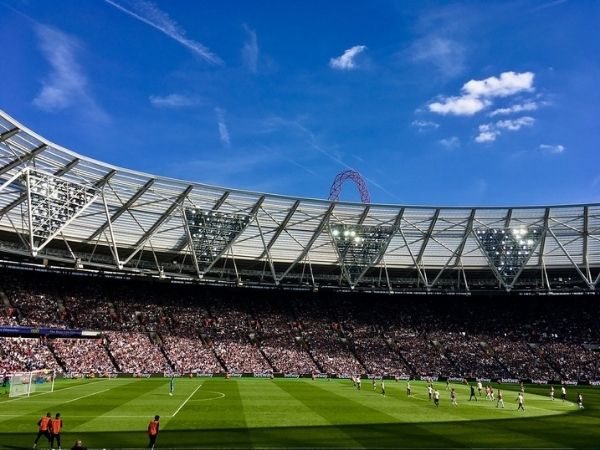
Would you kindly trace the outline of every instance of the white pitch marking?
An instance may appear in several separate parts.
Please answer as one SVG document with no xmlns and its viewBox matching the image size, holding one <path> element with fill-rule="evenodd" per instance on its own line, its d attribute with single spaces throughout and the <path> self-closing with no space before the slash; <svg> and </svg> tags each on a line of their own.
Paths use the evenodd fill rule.
<svg viewBox="0 0 600 450">
<path fill-rule="evenodd" d="M 194 402 L 197 402 L 206 401 L 224 398 L 226 396 L 224 393 L 217 391 L 210 391 L 206 390 L 202 392 L 209 392 L 217 394 L 219 394 L 219 396 L 215 397 L 200 399 L 196 399 L 190 401 Z"/>
<path fill-rule="evenodd" d="M 188 397 L 179 407 L 172 415 L 171 417 L 175 417 L 177 414 L 185 405 L 190 399 L 198 390 L 202 385 L 199 385 Z"/>
<path fill-rule="evenodd" d="M 111 389 L 112 388 L 108 388 L 101 391 L 96 392 L 86 395 L 61 403 L 62 404 L 67 404 L 81 399 L 86 398 L 91 396 L 96 395 L 100 393 L 105 392 Z"/>
<path fill-rule="evenodd" d="M 107 381 L 110 381 L 108 380 L 100 380 L 98 381 L 81 384 L 74 386 L 69 387 L 41 393 L 37 393 L 29 396 L 21 397 L 15 399 L 2 401 L 0 404 L 2 404 L 16 401 L 33 397 L 37 397 L 43 395 L 51 393 L 60 392 L 67 390 L 85 386 L 89 386 L 89 385 Z"/>
</svg>

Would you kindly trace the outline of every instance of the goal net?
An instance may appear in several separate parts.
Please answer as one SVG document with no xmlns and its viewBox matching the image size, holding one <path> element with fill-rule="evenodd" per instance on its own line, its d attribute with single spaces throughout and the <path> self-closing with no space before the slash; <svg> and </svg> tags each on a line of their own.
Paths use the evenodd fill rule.
<svg viewBox="0 0 600 450">
<path fill-rule="evenodd" d="M 52 370 L 37 370 L 26 372 L 19 372 L 13 373 L 10 379 L 10 386 L 9 397 L 29 396 L 34 393 L 49 392 L 53 392 L 54 386 L 55 372 Z"/>
</svg>

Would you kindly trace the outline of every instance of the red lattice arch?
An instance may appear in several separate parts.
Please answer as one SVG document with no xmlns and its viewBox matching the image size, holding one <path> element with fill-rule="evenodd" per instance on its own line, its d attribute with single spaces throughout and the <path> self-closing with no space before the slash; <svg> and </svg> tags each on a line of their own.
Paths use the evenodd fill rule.
<svg viewBox="0 0 600 450">
<path fill-rule="evenodd" d="M 354 170 L 346 170 L 336 175 L 330 190 L 329 199 L 331 201 L 338 201 L 344 183 L 348 180 L 353 181 L 359 192 L 362 203 L 371 203 L 370 193 L 366 184 L 360 173 Z"/>
</svg>

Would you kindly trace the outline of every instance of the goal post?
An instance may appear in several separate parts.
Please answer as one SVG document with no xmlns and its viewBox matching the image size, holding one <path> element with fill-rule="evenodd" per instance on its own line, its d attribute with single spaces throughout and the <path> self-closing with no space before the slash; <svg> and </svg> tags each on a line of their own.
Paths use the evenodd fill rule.
<svg viewBox="0 0 600 450">
<path fill-rule="evenodd" d="M 25 372 L 16 372 L 11 375 L 10 380 L 10 386 L 9 397 L 29 396 L 34 393 L 54 392 L 55 370 L 44 369 Z"/>
</svg>

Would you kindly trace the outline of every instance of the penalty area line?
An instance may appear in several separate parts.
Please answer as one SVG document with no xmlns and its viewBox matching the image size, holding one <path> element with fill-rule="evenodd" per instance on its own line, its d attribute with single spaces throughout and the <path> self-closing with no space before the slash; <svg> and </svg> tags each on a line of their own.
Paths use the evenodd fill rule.
<svg viewBox="0 0 600 450">
<path fill-rule="evenodd" d="M 187 403 L 199 389 L 202 385 L 199 385 L 186 399 L 179 407 L 171 416 L 171 417 L 175 417 L 178 413 Z"/>
<path fill-rule="evenodd" d="M 35 393 L 28 396 L 24 396 L 8 400 L 0 401 L 0 404 L 8 403 L 30 398 L 37 397 L 48 394 L 55 393 L 86 386 L 103 382 L 107 381 L 109 380 L 99 380 L 91 382 L 79 384 L 75 386 L 71 386 L 69 387 L 57 389 L 50 391 L 39 393 Z"/>
<path fill-rule="evenodd" d="M 107 391 L 113 388 L 108 388 L 97 392 L 96 392 L 82 396 L 76 398 L 62 403 L 62 404 L 66 404 L 80 400 L 84 398 L 90 397 Z"/>
</svg>

